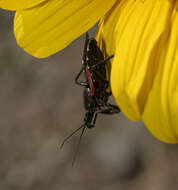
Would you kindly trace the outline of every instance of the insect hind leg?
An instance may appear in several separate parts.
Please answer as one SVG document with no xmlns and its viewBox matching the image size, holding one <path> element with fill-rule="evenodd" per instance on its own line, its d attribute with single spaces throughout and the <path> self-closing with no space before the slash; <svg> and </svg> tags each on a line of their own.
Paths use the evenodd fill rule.
<svg viewBox="0 0 178 190">
<path fill-rule="evenodd" d="M 110 115 L 118 113 L 122 112 L 121 111 L 119 107 L 115 105 L 108 103 L 107 104 L 106 103 L 104 107 L 103 105 L 103 109 L 102 107 L 99 112 L 96 113 L 103 114 Z"/>
<path fill-rule="evenodd" d="M 107 57 L 103 60 L 102 60 L 95 64 L 91 67 L 91 70 L 94 70 L 94 68 L 99 66 L 100 65 L 104 64 L 112 58 L 114 57 L 114 53 L 113 55 Z"/>
</svg>

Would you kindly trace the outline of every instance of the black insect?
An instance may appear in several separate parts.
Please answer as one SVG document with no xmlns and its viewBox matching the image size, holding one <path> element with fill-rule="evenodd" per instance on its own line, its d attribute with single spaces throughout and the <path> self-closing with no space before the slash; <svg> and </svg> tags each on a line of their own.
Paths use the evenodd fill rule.
<svg viewBox="0 0 178 190">
<path fill-rule="evenodd" d="M 108 64 L 109 60 L 115 56 L 113 55 L 109 56 L 105 58 L 104 57 L 101 51 L 97 45 L 97 41 L 93 38 L 89 38 L 88 32 L 87 34 L 86 32 L 86 36 L 84 48 L 82 64 L 82 67 L 80 71 L 77 75 L 75 79 L 76 84 L 77 84 L 84 87 L 83 95 L 84 105 L 86 111 L 84 119 L 84 124 L 72 133 L 62 142 L 61 147 L 62 148 L 65 142 L 75 133 L 81 129 L 83 129 L 82 130 L 79 141 L 78 148 L 83 134 L 86 127 L 90 129 L 94 127 L 98 114 L 105 114 L 109 115 L 117 113 L 121 112 L 120 111 L 120 109 L 115 105 L 108 103 L 108 100 L 111 95 L 111 93 L 109 89 L 109 82 L 107 78 L 106 68 L 106 64 Z M 81 81 L 80 78 L 82 74 L 84 74 L 85 80 L 86 81 Z"/>
</svg>

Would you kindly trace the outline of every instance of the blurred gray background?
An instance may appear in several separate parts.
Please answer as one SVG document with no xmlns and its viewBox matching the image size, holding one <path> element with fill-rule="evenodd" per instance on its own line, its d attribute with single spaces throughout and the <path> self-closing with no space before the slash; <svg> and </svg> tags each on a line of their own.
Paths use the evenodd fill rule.
<svg viewBox="0 0 178 190">
<path fill-rule="evenodd" d="M 134 123 L 130 121 L 121 114 L 113 116 L 100 116 L 97 121 L 96 128 L 90 130 L 86 130 L 81 143 L 80 150 L 73 168 L 71 166 L 72 160 L 80 134 L 79 133 L 72 137 L 68 143 L 66 143 L 62 151 L 57 150 L 57 145 L 68 135 L 82 124 L 85 111 L 84 111 L 82 99 L 82 88 L 74 84 L 74 79 L 81 66 L 81 59 L 84 40 L 84 36 L 80 37 L 68 47 L 62 51 L 46 59 L 37 59 L 25 53 L 16 44 L 13 33 L 13 13 L 0 10 L 0 190 L 91 190 L 123 190 L 159 190 L 178 189 L 178 146 L 164 144 L 155 139 L 145 128 L 142 123 Z"/>
</svg>

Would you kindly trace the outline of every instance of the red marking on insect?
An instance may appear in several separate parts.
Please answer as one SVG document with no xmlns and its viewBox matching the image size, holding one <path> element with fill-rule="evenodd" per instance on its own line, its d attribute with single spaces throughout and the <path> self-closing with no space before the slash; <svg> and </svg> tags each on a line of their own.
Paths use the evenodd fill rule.
<svg viewBox="0 0 178 190">
<path fill-rule="evenodd" d="M 86 67 L 86 75 L 91 91 L 91 95 L 94 96 L 95 96 L 95 90 L 93 82 L 90 71 L 89 72 L 88 64 Z"/>
</svg>

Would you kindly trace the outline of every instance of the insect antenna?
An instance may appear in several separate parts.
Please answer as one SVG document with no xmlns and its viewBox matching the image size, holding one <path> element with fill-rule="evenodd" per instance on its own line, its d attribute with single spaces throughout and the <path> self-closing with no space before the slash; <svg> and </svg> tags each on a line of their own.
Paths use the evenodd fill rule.
<svg viewBox="0 0 178 190">
<path fill-rule="evenodd" d="M 86 128 L 86 125 L 85 124 L 80 127 L 82 127 L 82 131 L 77 145 L 77 148 L 74 154 L 72 162 L 72 167 L 73 167 L 77 156 L 79 152 L 80 142 L 81 144 L 82 137 Z"/>
<path fill-rule="evenodd" d="M 74 131 L 68 136 L 63 140 L 60 146 L 60 148 L 61 150 L 66 142 L 67 141 L 71 138 L 69 137 L 72 137 L 76 132 L 85 127 L 83 124 L 82 126 L 78 128 Z M 82 129 L 82 131 L 83 131 L 83 130 Z"/>
</svg>

